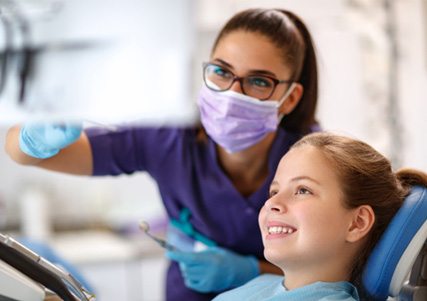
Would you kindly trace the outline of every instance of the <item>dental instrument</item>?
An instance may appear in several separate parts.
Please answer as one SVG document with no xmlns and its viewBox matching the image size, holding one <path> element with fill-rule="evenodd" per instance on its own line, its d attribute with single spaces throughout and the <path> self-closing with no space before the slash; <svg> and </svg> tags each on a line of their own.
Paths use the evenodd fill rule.
<svg viewBox="0 0 427 301">
<path fill-rule="evenodd" d="M 154 235 L 149 232 L 150 226 L 149 228 L 149 224 L 145 221 L 141 221 L 139 224 L 140 229 L 144 231 L 147 235 L 149 237 L 156 242 L 162 247 L 170 251 L 178 250 L 177 249 L 177 248 L 169 243 L 165 240 Z"/>
</svg>

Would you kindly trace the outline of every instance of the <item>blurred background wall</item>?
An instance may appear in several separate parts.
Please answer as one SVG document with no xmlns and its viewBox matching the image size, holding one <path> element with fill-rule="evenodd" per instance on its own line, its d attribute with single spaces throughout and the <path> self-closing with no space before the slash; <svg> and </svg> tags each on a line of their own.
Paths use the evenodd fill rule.
<svg viewBox="0 0 427 301">
<path fill-rule="evenodd" d="M 192 2 L 196 20 L 196 49 L 191 67 L 193 76 L 190 92 L 195 102 L 201 83 L 201 63 L 209 59 L 210 48 L 220 27 L 237 11 L 250 7 L 274 7 L 288 9 L 300 15 L 311 30 L 317 49 L 320 72 L 320 93 L 318 118 L 324 129 L 338 131 L 361 139 L 371 144 L 390 158 L 395 169 L 404 166 L 414 167 L 427 171 L 427 144 L 425 140 L 427 128 L 427 0 L 421 0 L 247 0 L 199 0 Z M 145 174 L 127 176 L 99 178 L 74 177 L 20 166 L 12 162 L 1 148 L 0 156 L 0 232 L 27 233 L 48 242 L 82 269 L 99 291 L 100 300 L 163 300 L 163 274 L 166 264 L 162 256 L 162 251 L 155 246 L 141 245 L 142 237 L 129 239 L 129 234 L 136 233 L 139 219 L 149 220 L 161 234 L 165 221 L 165 214 L 154 182 Z M 0 141 L 4 141 L 7 126 L 0 128 Z M 81 234 L 75 236 L 76 230 L 91 234 L 84 240 Z M 98 257 L 96 250 L 111 256 Z M 112 281 L 118 281 L 117 287 L 111 288 Z M 106 229 L 114 236 L 104 236 Z M 85 241 L 85 247 L 78 244 L 78 240 Z"/>
</svg>

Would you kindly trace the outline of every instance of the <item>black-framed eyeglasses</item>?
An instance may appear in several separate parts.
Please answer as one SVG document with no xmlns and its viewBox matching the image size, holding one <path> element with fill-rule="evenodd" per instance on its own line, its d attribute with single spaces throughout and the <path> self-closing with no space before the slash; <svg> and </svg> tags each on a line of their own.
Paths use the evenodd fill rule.
<svg viewBox="0 0 427 301">
<path fill-rule="evenodd" d="M 243 94 L 262 100 L 266 100 L 270 98 L 279 84 L 288 83 L 292 83 L 292 80 L 281 80 L 265 75 L 252 75 L 241 77 L 236 76 L 235 74 L 223 66 L 212 63 L 203 63 L 203 79 L 207 87 L 212 90 L 219 92 L 229 90 L 234 83 L 234 82 L 239 81 Z"/>
</svg>

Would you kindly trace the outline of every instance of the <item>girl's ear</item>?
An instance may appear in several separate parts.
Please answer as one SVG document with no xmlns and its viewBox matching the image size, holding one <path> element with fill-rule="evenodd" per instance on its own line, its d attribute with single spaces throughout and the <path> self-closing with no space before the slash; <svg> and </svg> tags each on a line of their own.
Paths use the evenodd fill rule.
<svg viewBox="0 0 427 301">
<path fill-rule="evenodd" d="M 353 219 L 349 227 L 347 235 L 347 242 L 355 242 L 360 240 L 368 234 L 372 227 L 375 221 L 375 215 L 371 206 L 367 205 L 362 205 L 354 210 Z"/>
<path fill-rule="evenodd" d="M 279 110 L 279 114 L 286 115 L 290 114 L 298 104 L 302 97 L 304 88 L 303 87 L 300 83 L 295 83 L 293 90 L 281 106 Z"/>
</svg>

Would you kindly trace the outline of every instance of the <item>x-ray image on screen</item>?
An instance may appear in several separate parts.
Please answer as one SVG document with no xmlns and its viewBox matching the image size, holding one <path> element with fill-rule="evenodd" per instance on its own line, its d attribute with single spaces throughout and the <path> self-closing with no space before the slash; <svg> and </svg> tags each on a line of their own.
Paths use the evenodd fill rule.
<svg viewBox="0 0 427 301">
<path fill-rule="evenodd" d="M 116 122 L 138 120 L 145 122 L 192 122 L 195 118 L 195 101 L 191 97 L 191 63 L 195 41 L 192 7 L 195 3 L 190 0 L 11 0 L 0 0 L 0 123 L 25 121 L 32 119 L 87 119 L 102 122 Z"/>
</svg>

